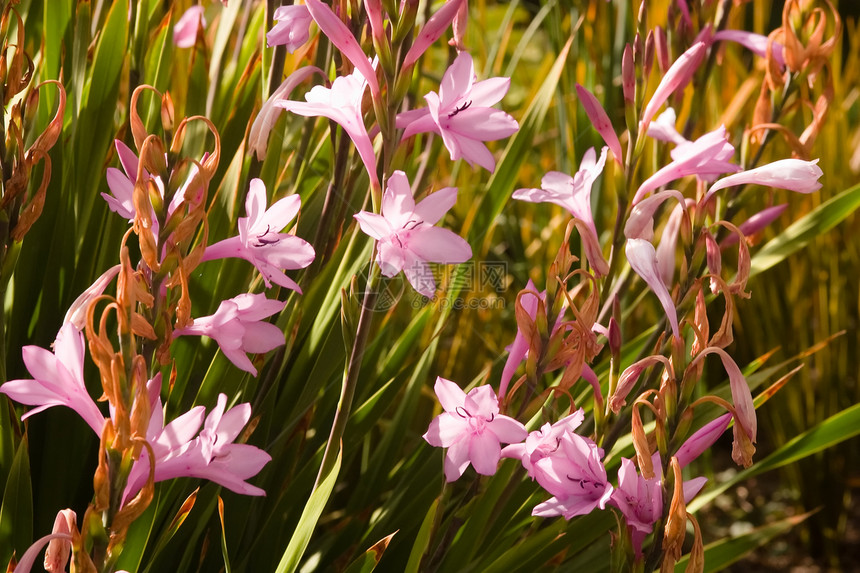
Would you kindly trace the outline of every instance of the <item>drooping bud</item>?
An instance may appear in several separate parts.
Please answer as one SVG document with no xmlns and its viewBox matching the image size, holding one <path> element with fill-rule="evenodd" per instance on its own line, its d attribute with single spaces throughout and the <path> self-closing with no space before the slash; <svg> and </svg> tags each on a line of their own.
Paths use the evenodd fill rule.
<svg viewBox="0 0 860 573">
<path fill-rule="evenodd" d="M 639 402 L 633 404 L 632 413 L 631 430 L 634 448 L 636 452 L 641 475 L 644 479 L 649 479 L 653 478 L 655 474 L 653 469 L 651 452 L 641 419 L 639 412 Z"/>
<path fill-rule="evenodd" d="M 617 415 L 625 404 L 626 406 L 626 398 L 635 385 L 644 370 L 658 363 L 662 363 L 664 367 L 671 377 L 674 377 L 671 363 L 665 356 L 659 355 L 653 355 L 642 359 L 634 363 L 623 371 L 618 380 L 615 390 L 609 399 L 609 405 L 611 410 Z"/>
<path fill-rule="evenodd" d="M 680 559 L 686 531 L 686 519 L 687 515 L 683 492 L 683 479 L 677 458 L 673 457 L 670 462 L 670 466 L 674 479 L 672 498 L 664 531 L 663 544 L 664 556 L 663 565 L 661 571 L 667 569 L 667 562 L 670 571 L 674 570 L 674 564 Z"/>
</svg>

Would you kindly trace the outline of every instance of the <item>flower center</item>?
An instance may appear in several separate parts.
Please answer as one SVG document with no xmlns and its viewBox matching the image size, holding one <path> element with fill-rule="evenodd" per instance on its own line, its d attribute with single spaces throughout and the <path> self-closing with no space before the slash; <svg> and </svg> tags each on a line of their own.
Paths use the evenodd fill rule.
<svg viewBox="0 0 860 573">
<path fill-rule="evenodd" d="M 270 232 L 270 226 L 267 225 L 266 231 L 256 236 L 256 240 L 254 244 L 255 247 L 264 247 L 270 245 L 277 244 L 280 240 L 278 233 Z"/>
<path fill-rule="evenodd" d="M 471 106 L 472 102 L 471 100 L 466 102 L 459 107 L 455 108 L 453 112 L 449 113 L 448 118 L 452 118 L 458 114 L 458 113 L 467 109 Z"/>
</svg>

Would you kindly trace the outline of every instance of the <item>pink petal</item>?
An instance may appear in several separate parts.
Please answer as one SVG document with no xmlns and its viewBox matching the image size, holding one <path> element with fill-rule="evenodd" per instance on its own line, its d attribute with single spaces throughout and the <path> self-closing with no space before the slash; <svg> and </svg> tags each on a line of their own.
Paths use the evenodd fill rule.
<svg viewBox="0 0 860 573">
<path fill-rule="evenodd" d="M 446 264 L 457 264 L 462 263 L 470 259 L 472 255 L 471 247 L 466 240 L 450 230 L 435 226 L 423 225 L 412 232 L 409 236 L 407 248 L 421 259 L 425 261 Z"/>
<path fill-rule="evenodd" d="M 513 444 L 524 441 L 528 434 L 525 426 L 518 421 L 505 415 L 495 415 L 492 421 L 486 425 L 500 441 L 506 443 Z"/>
<path fill-rule="evenodd" d="M 467 420 L 455 414 L 450 414 L 446 412 L 433 419 L 427 431 L 422 437 L 431 445 L 435 447 L 450 447 L 466 435 L 468 435 L 469 428 Z"/>
<path fill-rule="evenodd" d="M 433 298 L 435 293 L 436 283 L 432 271 L 425 261 L 416 256 L 410 251 L 404 251 L 406 257 L 403 263 L 403 269 L 405 276 L 416 292 L 428 298 Z"/>
<path fill-rule="evenodd" d="M 409 182 L 404 172 L 399 170 L 392 173 L 387 182 L 387 187 L 382 199 L 382 206 L 381 211 L 383 216 L 390 223 L 392 228 L 401 228 L 409 221 L 412 216 L 415 206 L 415 204 Z"/>
<path fill-rule="evenodd" d="M 492 431 L 485 431 L 482 433 L 473 435 L 469 441 L 469 457 L 476 472 L 482 475 L 494 475 L 496 471 L 501 455 L 501 450 L 499 440 Z"/>
<path fill-rule="evenodd" d="M 438 376 L 434 386 L 434 390 L 438 398 L 440 403 L 445 411 L 452 414 L 457 414 L 457 409 L 464 406 L 466 394 L 456 383 Z"/>
<path fill-rule="evenodd" d="M 249 132 L 248 139 L 249 148 L 255 153 L 258 160 L 262 161 L 266 157 L 269 135 L 283 108 L 275 105 L 276 101 L 287 98 L 294 89 L 314 72 L 324 75 L 320 69 L 313 66 L 305 66 L 295 71 L 287 77 L 263 105 L 256 117 Z M 289 6 L 283 6 L 280 8 L 289 8 Z"/>
<path fill-rule="evenodd" d="M 753 52 L 758 56 L 763 58 L 767 58 L 767 49 L 768 37 L 766 36 L 743 30 L 734 30 L 724 29 L 715 33 L 713 37 L 714 41 L 733 41 L 743 46 Z M 780 67 L 784 67 L 785 65 L 783 53 L 784 49 L 783 45 L 777 42 L 773 42 L 772 52 L 775 60 Z"/>
<path fill-rule="evenodd" d="M 506 77 L 494 77 L 482 81 L 476 82 L 472 85 L 471 91 L 469 96 L 473 106 L 480 107 L 489 107 L 494 105 L 503 99 L 510 87 L 511 79 Z"/>
<path fill-rule="evenodd" d="M 427 22 L 415 38 L 411 47 L 404 60 L 403 68 L 408 68 L 413 65 L 427 49 L 432 44 L 441 37 L 459 11 L 461 3 L 467 0 L 449 0 L 446 4 L 441 7 Z"/>
<path fill-rule="evenodd" d="M 242 338 L 242 348 L 245 352 L 258 354 L 265 353 L 285 344 L 284 333 L 280 328 L 273 324 L 266 322 L 257 322 L 255 323 L 246 324 L 244 336 Z"/>
<path fill-rule="evenodd" d="M 188 48 L 193 46 L 196 42 L 198 27 L 207 25 L 204 16 L 203 18 L 204 7 L 200 5 L 195 5 L 188 8 L 174 27 L 173 36 L 173 41 L 176 46 L 180 48 Z"/>
<path fill-rule="evenodd" d="M 656 259 L 656 251 L 651 243 L 642 239 L 627 239 L 625 251 L 631 267 L 646 283 L 656 295 L 664 309 L 673 331 L 675 338 L 680 336 L 676 310 L 670 294 L 660 275 Z"/>
<path fill-rule="evenodd" d="M 387 220 L 382 216 L 371 212 L 361 211 L 353 216 L 359 223 L 360 228 L 364 233 L 373 238 L 379 240 L 392 234 L 393 230 Z"/>
<path fill-rule="evenodd" d="M 519 128 L 518 124 L 514 118 L 503 111 L 488 107 L 470 107 L 457 113 L 453 117 L 443 118 L 441 124 L 442 130 L 449 129 L 467 138 L 482 141 L 492 141 L 507 137 L 516 132 Z"/>
<path fill-rule="evenodd" d="M 462 439 L 450 446 L 447 451 L 444 464 L 444 471 L 447 482 L 452 482 L 461 477 L 470 462 L 469 447 L 470 443 L 470 439 Z"/>
<path fill-rule="evenodd" d="M 698 42 L 681 55 L 671 66 L 662 79 L 645 109 L 640 124 L 640 132 L 647 132 L 649 123 L 663 103 L 677 90 L 687 84 L 702 62 L 708 47 L 702 42 Z"/>
<path fill-rule="evenodd" d="M 763 230 L 781 216 L 788 206 L 788 204 L 782 204 L 767 208 L 757 213 L 739 225 L 738 228 L 745 236 L 753 235 Z M 732 233 L 723 240 L 720 245 L 723 248 L 730 246 L 738 242 L 739 238 L 736 233 Z"/>
<path fill-rule="evenodd" d="M 299 195 L 292 195 L 284 198 L 277 201 L 265 211 L 260 220 L 259 227 L 264 227 L 270 231 L 280 231 L 295 218 L 299 211 L 301 204 L 301 199 Z"/>
<path fill-rule="evenodd" d="M 706 424 L 686 440 L 678 450 L 675 455 L 681 468 L 685 467 L 694 460 L 698 458 L 705 450 L 709 449 L 724 432 L 728 427 L 731 420 L 731 414 L 727 413 Z"/>
<path fill-rule="evenodd" d="M 654 214 L 663 202 L 670 198 L 674 198 L 678 201 L 682 208 L 686 206 L 685 198 L 680 192 L 673 190 L 667 190 L 658 193 L 639 202 L 632 210 L 631 214 L 626 223 L 624 233 L 626 238 L 638 238 L 650 241 L 653 237 Z"/>
<path fill-rule="evenodd" d="M 823 186 L 818 180 L 823 174 L 822 170 L 817 166 L 819 160 L 805 161 L 798 159 L 784 159 L 753 169 L 730 175 L 718 181 L 711 187 L 701 201 L 705 203 L 715 191 L 736 185 L 753 184 L 784 189 L 806 194 L 819 190 Z"/>
<path fill-rule="evenodd" d="M 423 222 L 429 225 L 433 225 L 439 221 L 454 205 L 457 199 L 457 188 L 447 187 L 434 192 L 427 196 L 414 207 L 414 214 L 420 218 Z"/>
<path fill-rule="evenodd" d="M 623 161 L 623 153 L 620 143 L 609 118 L 602 106 L 593 94 L 579 84 L 576 84 L 576 90 L 584 109 L 592 124 L 604 140 L 620 165 Z"/>
</svg>

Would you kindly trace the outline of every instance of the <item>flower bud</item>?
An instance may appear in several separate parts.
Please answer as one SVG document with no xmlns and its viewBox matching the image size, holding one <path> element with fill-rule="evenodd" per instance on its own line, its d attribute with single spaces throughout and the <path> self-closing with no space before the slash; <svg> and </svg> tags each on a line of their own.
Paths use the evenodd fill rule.
<svg viewBox="0 0 860 573">
<path fill-rule="evenodd" d="M 634 54 L 630 44 L 628 43 L 625 48 L 622 59 L 622 85 L 624 97 L 626 102 L 631 103 L 635 102 L 635 94 L 636 82 L 634 58 Z"/>
<path fill-rule="evenodd" d="M 670 66 L 669 50 L 666 32 L 661 26 L 657 26 L 654 31 L 654 46 L 657 60 L 661 73 L 665 74 Z"/>
</svg>

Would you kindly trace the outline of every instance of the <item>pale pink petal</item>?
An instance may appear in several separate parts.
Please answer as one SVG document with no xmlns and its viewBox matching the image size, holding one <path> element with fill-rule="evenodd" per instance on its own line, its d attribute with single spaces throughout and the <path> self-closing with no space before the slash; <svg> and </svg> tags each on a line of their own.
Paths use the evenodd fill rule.
<svg viewBox="0 0 860 573">
<path fill-rule="evenodd" d="M 415 208 L 415 204 L 411 189 L 407 177 L 403 171 L 397 170 L 392 173 L 388 180 L 386 189 L 383 195 L 381 213 L 386 220 L 390 222 L 392 228 L 401 228 L 409 221 Z"/>
<path fill-rule="evenodd" d="M 579 100 L 583 107 L 592 124 L 604 140 L 619 164 L 622 164 L 624 159 L 622 149 L 616 133 L 607 114 L 594 95 L 579 84 L 576 84 L 576 90 L 579 97 Z"/>
<path fill-rule="evenodd" d="M 654 214 L 663 202 L 670 198 L 675 198 L 683 209 L 686 205 L 685 199 L 680 192 L 673 190 L 666 190 L 655 194 L 641 201 L 635 205 L 625 225 L 624 232 L 626 238 L 638 238 L 650 241 L 653 237 Z"/>
<path fill-rule="evenodd" d="M 428 195 L 414 207 L 414 214 L 420 218 L 423 222 L 429 225 L 433 225 L 439 221 L 456 203 L 457 195 L 457 188 L 449 187 L 445 187 Z"/>
<path fill-rule="evenodd" d="M 390 235 L 393 231 L 392 227 L 383 216 L 373 213 L 364 211 L 355 214 L 354 217 L 359 223 L 361 230 L 366 234 L 375 239 L 381 239 Z"/>
<path fill-rule="evenodd" d="M 470 259 L 472 255 L 471 247 L 466 240 L 450 230 L 434 226 L 422 225 L 411 232 L 409 236 L 409 250 L 425 261 L 446 264 L 457 264 L 462 263 Z"/>
<path fill-rule="evenodd" d="M 434 390 L 440 403 L 445 411 L 452 414 L 456 414 L 458 408 L 464 407 L 466 397 L 465 393 L 456 383 L 438 376 L 434 386 Z"/>
<path fill-rule="evenodd" d="M 451 482 L 455 481 L 461 477 L 470 462 L 469 449 L 470 439 L 462 439 L 447 449 L 444 465 L 444 472 L 446 477 L 446 481 Z"/>
<path fill-rule="evenodd" d="M 718 190 L 737 185 L 756 184 L 768 187 L 774 187 L 806 194 L 816 191 L 823 186 L 818 180 L 823 174 L 822 170 L 817 166 L 819 160 L 805 161 L 798 159 L 783 159 L 763 166 L 724 177 L 712 185 L 702 200 L 704 204 L 712 194 Z"/>
<path fill-rule="evenodd" d="M 469 429 L 468 423 L 466 419 L 455 414 L 444 413 L 434 418 L 423 438 L 431 445 L 435 447 L 450 447 L 468 433 Z"/>
<path fill-rule="evenodd" d="M 285 344 L 284 333 L 280 328 L 273 324 L 265 322 L 257 322 L 246 325 L 244 334 L 242 338 L 242 347 L 245 352 L 258 354 L 268 352 L 277 347 Z"/>
<path fill-rule="evenodd" d="M 506 77 L 496 77 L 473 83 L 469 97 L 473 105 L 481 107 L 489 107 L 494 105 L 503 99 L 510 87 L 511 79 Z"/>
<path fill-rule="evenodd" d="M 476 472 L 482 475 L 494 475 L 496 471 L 501 455 L 501 450 L 499 441 L 495 434 L 490 431 L 485 431 L 482 433 L 473 435 L 469 441 L 469 457 Z"/>
<path fill-rule="evenodd" d="M 449 0 L 446 4 L 441 7 L 427 22 L 413 40 L 413 43 L 404 60 L 403 67 L 408 68 L 413 65 L 427 49 L 431 45 L 439 39 L 451 23 L 459 11 L 462 3 L 466 3 L 466 0 Z"/>
<path fill-rule="evenodd" d="M 34 542 L 24 553 L 18 561 L 16 568 L 14 570 L 15 573 L 30 573 L 41 550 L 53 540 L 63 540 L 71 542 L 72 536 L 67 533 L 52 533 L 41 538 Z"/>
<path fill-rule="evenodd" d="M 743 46 L 762 58 L 767 58 L 767 51 L 768 37 L 760 34 L 742 30 L 734 30 L 724 29 L 715 33 L 713 37 L 714 41 L 733 41 Z M 785 66 L 783 53 L 784 49 L 783 45 L 777 42 L 773 42 L 772 51 L 774 59 L 781 68 Z"/>
<path fill-rule="evenodd" d="M 675 338 L 680 336 L 676 310 L 670 294 L 660 275 L 656 259 L 656 251 L 651 243 L 642 239 L 628 239 L 625 248 L 628 260 L 634 271 L 642 278 L 655 294 L 663 307 L 673 331 Z"/>
<path fill-rule="evenodd" d="M 199 26 L 206 26 L 206 22 L 203 15 L 204 7 L 200 5 L 195 5 L 188 8 L 174 27 L 173 34 L 173 41 L 176 46 L 180 48 L 188 48 L 195 45 Z"/>
<path fill-rule="evenodd" d="M 684 481 L 682 485 L 683 491 L 683 495 L 685 503 L 689 503 L 701 490 L 708 481 L 706 477 L 698 477 Z"/>
<path fill-rule="evenodd" d="M 703 42 L 698 42 L 681 55 L 666 72 L 645 109 L 640 122 L 640 132 L 647 132 L 648 126 L 659 108 L 673 93 L 687 84 L 702 62 L 707 51 L 707 47 Z"/>
<path fill-rule="evenodd" d="M 500 441 L 504 443 L 514 444 L 522 441 L 526 439 L 528 433 L 524 425 L 518 421 L 505 415 L 495 415 L 492 421 L 486 425 Z"/>
</svg>

